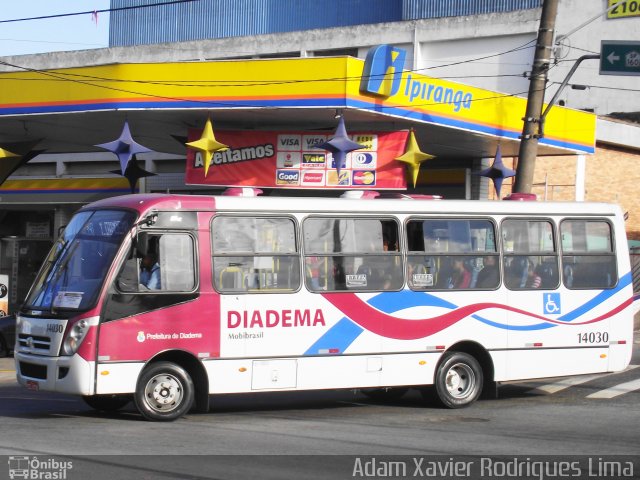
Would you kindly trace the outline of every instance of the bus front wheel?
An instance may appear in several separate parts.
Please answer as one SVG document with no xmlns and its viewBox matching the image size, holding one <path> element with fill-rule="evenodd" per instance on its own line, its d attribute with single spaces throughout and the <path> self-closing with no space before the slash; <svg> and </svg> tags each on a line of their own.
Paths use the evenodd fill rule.
<svg viewBox="0 0 640 480">
<path fill-rule="evenodd" d="M 478 399 L 482 391 L 483 379 L 483 374 L 481 366 L 475 358 L 467 353 L 459 352 L 449 352 L 444 354 L 436 373 L 434 385 L 435 389 L 436 399 L 442 406 L 449 408 L 462 408 L 470 405 Z"/>
<path fill-rule="evenodd" d="M 170 362 L 159 362 L 150 365 L 143 371 L 138 380 L 134 399 L 137 407 L 140 412 L 146 419 L 154 421 L 171 421 L 180 417 L 189 411 L 194 401 L 194 387 L 190 375 L 180 366 Z"/>
</svg>

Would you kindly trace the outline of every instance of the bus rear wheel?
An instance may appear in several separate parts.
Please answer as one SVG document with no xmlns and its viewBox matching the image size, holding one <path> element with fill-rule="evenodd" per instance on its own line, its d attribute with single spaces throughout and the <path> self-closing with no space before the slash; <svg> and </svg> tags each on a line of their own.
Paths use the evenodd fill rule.
<svg viewBox="0 0 640 480">
<path fill-rule="evenodd" d="M 483 378 L 483 374 L 481 366 L 475 358 L 467 353 L 459 352 L 449 352 L 444 354 L 436 373 L 434 385 L 436 399 L 440 405 L 449 408 L 460 408 L 468 406 L 475 402 L 480 396 L 482 392 Z"/>
<path fill-rule="evenodd" d="M 134 398 L 136 406 L 140 412 L 146 419 L 154 421 L 174 421 L 189 411 L 194 401 L 194 387 L 190 375 L 180 366 L 170 362 L 157 362 L 144 369 L 138 380 Z"/>
</svg>

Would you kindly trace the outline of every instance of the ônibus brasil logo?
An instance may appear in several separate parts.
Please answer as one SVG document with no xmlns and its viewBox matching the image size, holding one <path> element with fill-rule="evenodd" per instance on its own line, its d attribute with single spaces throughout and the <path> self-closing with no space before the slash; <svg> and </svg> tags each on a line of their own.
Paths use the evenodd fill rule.
<svg viewBox="0 0 640 480">
<path fill-rule="evenodd" d="M 9 456 L 8 460 L 9 476 L 12 480 L 16 478 L 33 479 L 67 480 L 67 471 L 72 469 L 73 465 L 71 461 L 61 461 L 54 458 L 40 459 L 38 457 L 20 456 Z"/>
</svg>

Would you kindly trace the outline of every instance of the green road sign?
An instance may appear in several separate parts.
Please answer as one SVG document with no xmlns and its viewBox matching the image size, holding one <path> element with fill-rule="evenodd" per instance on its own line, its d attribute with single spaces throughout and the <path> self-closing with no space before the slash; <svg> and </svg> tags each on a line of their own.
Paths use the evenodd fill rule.
<svg viewBox="0 0 640 480">
<path fill-rule="evenodd" d="M 601 43 L 600 70 L 600 75 L 640 75 L 640 41 L 612 41 L 604 40 Z"/>
</svg>

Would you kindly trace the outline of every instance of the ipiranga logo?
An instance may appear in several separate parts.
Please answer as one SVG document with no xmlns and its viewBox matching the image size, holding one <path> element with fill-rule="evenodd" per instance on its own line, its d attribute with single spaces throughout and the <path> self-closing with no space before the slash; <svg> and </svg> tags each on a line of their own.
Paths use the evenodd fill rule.
<svg viewBox="0 0 640 480">
<path fill-rule="evenodd" d="M 365 62 L 363 75 L 361 80 L 360 91 L 380 96 L 387 97 L 391 96 L 397 93 L 400 86 L 406 55 L 406 51 L 400 48 L 389 45 L 380 45 L 369 50 Z"/>
</svg>

